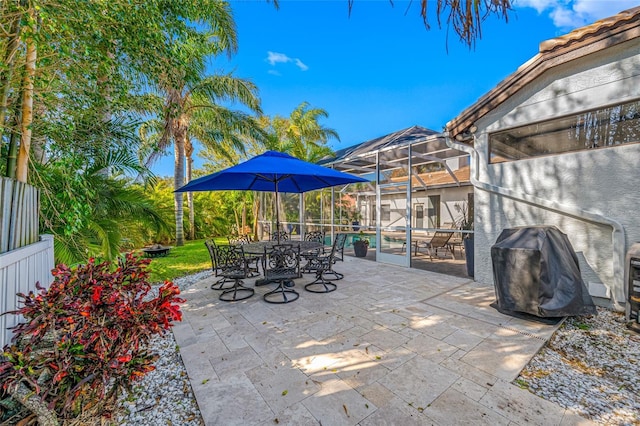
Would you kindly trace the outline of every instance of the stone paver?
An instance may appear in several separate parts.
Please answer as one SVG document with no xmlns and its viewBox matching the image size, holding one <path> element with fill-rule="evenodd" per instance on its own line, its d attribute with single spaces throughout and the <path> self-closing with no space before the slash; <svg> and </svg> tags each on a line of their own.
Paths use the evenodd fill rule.
<svg viewBox="0 0 640 426">
<path fill-rule="evenodd" d="M 345 278 L 336 282 L 338 290 L 327 294 L 315 294 L 304 291 L 304 284 L 312 280 L 309 274 L 295 282 L 301 298 L 289 304 L 278 305 L 267 304 L 261 297 L 271 286 L 257 286 L 255 295 L 243 301 L 231 303 L 219 301 L 217 291 L 209 289 L 215 278 L 204 279 L 184 292 L 183 320 L 173 331 L 206 425 L 398 425 L 459 425 L 504 424 L 577 425 L 590 423 L 573 413 L 517 387 L 510 383 L 551 336 L 557 325 L 528 321 L 503 315 L 490 306 L 495 298 L 493 288 L 462 278 L 345 257 L 345 261 L 336 263 L 335 270 L 345 273 Z"/>
</svg>

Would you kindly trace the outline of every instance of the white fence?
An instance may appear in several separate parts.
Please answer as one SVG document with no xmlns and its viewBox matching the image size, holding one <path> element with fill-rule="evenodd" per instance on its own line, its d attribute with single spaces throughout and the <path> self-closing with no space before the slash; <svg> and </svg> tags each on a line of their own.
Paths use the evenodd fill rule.
<svg viewBox="0 0 640 426">
<path fill-rule="evenodd" d="M 28 293 L 36 290 L 36 281 L 45 287 L 49 286 L 53 280 L 51 273 L 54 266 L 54 240 L 52 235 L 41 235 L 40 241 L 5 253 L 0 254 L 0 313 L 11 312 L 19 307 L 17 293 Z M 12 314 L 0 315 L 0 348 L 11 341 L 14 333 L 7 328 L 15 326 L 21 319 L 17 316 Z"/>
<path fill-rule="evenodd" d="M 39 233 L 38 221 L 39 217 L 39 203 L 40 191 L 36 188 L 30 185 L 5 177 L 0 177 L 0 254 L 38 241 Z"/>
</svg>

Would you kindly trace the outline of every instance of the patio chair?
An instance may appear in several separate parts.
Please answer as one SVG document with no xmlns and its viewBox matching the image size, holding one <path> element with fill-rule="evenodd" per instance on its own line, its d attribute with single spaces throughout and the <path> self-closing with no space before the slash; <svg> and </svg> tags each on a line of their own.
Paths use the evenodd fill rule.
<svg viewBox="0 0 640 426">
<path fill-rule="evenodd" d="M 242 280 L 248 278 L 250 273 L 248 265 L 242 245 L 217 245 L 216 259 L 218 260 L 221 271 L 221 275 L 234 283 L 230 288 L 223 289 L 222 293 L 218 296 L 221 301 L 237 301 L 246 299 L 254 295 L 254 289 L 245 287 Z"/>
<path fill-rule="evenodd" d="M 344 249 L 347 235 L 344 233 L 337 233 L 335 237 L 336 241 L 338 241 L 336 248 L 336 253 L 334 259 L 334 264 L 336 260 L 344 261 Z"/>
<path fill-rule="evenodd" d="M 265 248 L 262 260 L 263 264 L 264 280 L 267 283 L 278 283 L 277 287 L 263 295 L 263 299 L 267 302 L 277 304 L 289 303 L 299 298 L 299 293 L 292 288 L 295 285 L 293 280 L 300 277 L 300 248 L 291 244 L 274 245 L 270 248 Z"/>
<path fill-rule="evenodd" d="M 222 274 L 222 270 L 220 262 L 218 259 L 218 251 L 217 246 L 213 240 L 207 239 L 204 244 L 207 248 L 210 255 L 211 260 L 212 264 L 212 270 L 215 277 L 220 277 Z M 211 289 L 216 290 L 225 290 L 231 287 L 224 285 L 233 281 L 228 279 L 223 276 L 221 278 L 211 285 Z"/>
<path fill-rule="evenodd" d="M 249 255 L 245 252 L 245 257 L 248 264 L 250 273 L 249 277 L 255 277 L 260 275 L 259 268 L 260 260 L 260 256 Z M 228 241 L 230 245 L 243 245 L 251 243 L 251 238 L 247 235 L 235 235 L 231 236 L 227 236 Z"/>
<path fill-rule="evenodd" d="M 240 234 L 238 235 L 227 236 L 227 239 L 230 245 L 234 245 L 247 244 L 251 242 L 251 238 L 247 235 Z"/>
<path fill-rule="evenodd" d="M 324 242 L 325 236 L 323 231 L 312 231 L 305 233 L 303 240 L 308 241 L 316 242 L 324 245 L 323 246 L 308 252 L 301 253 L 301 257 L 306 260 L 317 255 L 325 253 Z M 306 272 L 303 269 L 302 272 Z"/>
<path fill-rule="evenodd" d="M 438 257 L 438 250 L 444 250 L 449 252 L 455 260 L 455 256 L 451 248 L 449 242 L 453 235 L 453 232 L 436 231 L 429 241 L 416 241 L 415 246 L 415 255 L 418 255 L 418 248 L 425 248 L 429 256 L 430 260 L 433 260 L 433 256 Z"/>
<path fill-rule="evenodd" d="M 289 234 L 285 231 L 275 231 L 271 233 L 271 238 L 269 238 L 273 241 L 288 241 L 290 238 Z"/>
<path fill-rule="evenodd" d="M 310 231 L 305 233 L 303 240 L 306 241 L 313 241 L 318 242 L 324 244 L 325 235 L 323 231 Z"/>
<path fill-rule="evenodd" d="M 305 290 L 315 293 L 326 293 L 331 292 L 337 289 L 337 286 L 332 281 L 325 278 L 326 273 L 335 276 L 334 280 L 342 279 L 344 275 L 333 270 L 333 266 L 335 263 L 336 255 L 340 242 L 338 237 L 339 233 L 335 239 L 331 250 L 328 254 L 320 255 L 310 258 L 305 268 L 309 271 L 315 272 L 316 276 L 314 281 L 305 285 Z"/>
</svg>

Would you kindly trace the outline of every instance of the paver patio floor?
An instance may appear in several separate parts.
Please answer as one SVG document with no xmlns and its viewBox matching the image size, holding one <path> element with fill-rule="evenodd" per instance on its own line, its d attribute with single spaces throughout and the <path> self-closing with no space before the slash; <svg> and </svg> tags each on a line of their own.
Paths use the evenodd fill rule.
<svg viewBox="0 0 640 426">
<path fill-rule="evenodd" d="M 304 284 L 312 280 L 312 274 L 295 281 L 300 298 L 290 304 L 276 305 L 266 303 L 261 297 L 273 286 L 257 286 L 255 295 L 247 300 L 229 303 L 218 300 L 219 291 L 209 289 L 216 277 L 206 278 L 184 291 L 183 321 L 173 328 L 200 410 L 207 425 L 463 425 L 557 425 L 590 424 L 587 420 L 510 383 L 551 336 L 557 326 L 505 316 L 489 306 L 495 299 L 493 287 L 482 285 L 467 279 L 347 257 L 334 268 L 346 276 L 336 283 L 339 289 L 329 294 L 314 294 L 304 290 Z"/>
</svg>

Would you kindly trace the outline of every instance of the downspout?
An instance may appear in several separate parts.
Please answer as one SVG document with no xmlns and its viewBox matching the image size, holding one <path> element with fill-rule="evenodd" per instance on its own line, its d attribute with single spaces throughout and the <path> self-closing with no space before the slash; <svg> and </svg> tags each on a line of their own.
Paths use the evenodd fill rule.
<svg viewBox="0 0 640 426">
<path fill-rule="evenodd" d="M 479 156 L 475 148 L 476 135 L 473 133 L 474 146 L 458 143 L 450 138 L 448 132 L 444 132 L 445 142 L 450 147 L 470 154 L 473 173 L 470 173 L 470 180 L 474 188 L 505 197 L 558 213 L 571 216 L 612 227 L 613 258 L 612 259 L 614 283 L 622 283 L 618 286 L 614 285 L 611 291 L 613 306 L 615 310 L 624 312 L 626 303 L 624 276 L 625 249 L 626 239 L 624 228 L 617 220 L 586 210 L 572 206 L 563 205 L 555 201 L 540 198 L 529 194 L 517 193 L 507 188 L 479 181 Z"/>
</svg>

